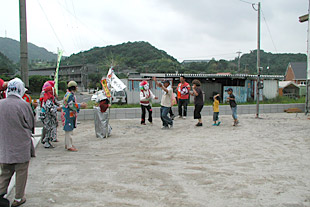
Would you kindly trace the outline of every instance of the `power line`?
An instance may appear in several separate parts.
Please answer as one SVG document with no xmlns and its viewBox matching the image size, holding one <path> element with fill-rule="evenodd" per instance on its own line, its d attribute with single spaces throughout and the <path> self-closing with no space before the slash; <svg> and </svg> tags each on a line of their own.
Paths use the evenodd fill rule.
<svg viewBox="0 0 310 207">
<path fill-rule="evenodd" d="M 238 0 L 244 3 L 247 3 L 252 5 L 256 3 L 246 1 L 244 0 Z"/>
<path fill-rule="evenodd" d="M 276 52 L 276 54 L 277 52 L 278 54 L 277 49 L 275 45 L 274 41 L 272 37 L 271 32 L 268 25 L 266 20 L 265 17 L 265 16 L 262 9 L 261 8 L 262 15 L 267 28 L 269 34 L 273 45 Z"/>
<path fill-rule="evenodd" d="M 43 13 L 51 28 L 56 38 L 60 44 L 63 50 L 64 50 L 64 48 L 58 36 L 53 27 L 46 14 L 42 6 L 39 1 L 40 0 L 37 0 L 38 3 Z"/>
<path fill-rule="evenodd" d="M 77 17 L 75 11 L 75 7 L 73 7 L 74 13 L 73 13 L 68 9 L 64 7 L 61 3 L 60 4 L 58 0 L 57 2 L 60 7 L 61 7 L 69 14 L 74 18 L 75 18 L 76 22 L 78 22 L 83 26 L 92 34 L 97 34 L 96 37 L 97 37 L 102 41 L 105 43 L 107 43 L 107 41 L 103 39 L 102 39 L 100 34 L 98 34 L 98 32 L 93 29 L 94 28 L 88 27 L 90 26 L 86 24 Z"/>
</svg>

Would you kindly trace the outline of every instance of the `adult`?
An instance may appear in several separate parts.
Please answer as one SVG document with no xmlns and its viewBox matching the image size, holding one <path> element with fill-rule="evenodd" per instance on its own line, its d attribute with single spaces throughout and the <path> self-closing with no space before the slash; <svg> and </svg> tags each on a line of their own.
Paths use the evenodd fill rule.
<svg viewBox="0 0 310 207">
<path fill-rule="evenodd" d="M 42 142 L 45 148 L 53 148 L 55 147 L 51 144 L 52 140 L 53 142 L 57 142 L 57 112 L 58 108 L 54 94 L 54 88 L 50 86 L 49 86 L 45 88 L 44 89 L 43 97 L 40 98 L 41 107 L 40 118 L 43 123 L 44 133 L 45 131 L 44 136 L 42 140 Z"/>
<path fill-rule="evenodd" d="M 32 110 L 29 104 L 22 99 L 25 91 L 24 83 L 18 78 L 9 81 L 6 93 L 8 98 L 0 100 L 0 167 L 0 194 L 2 198 L 7 192 L 9 183 L 15 171 L 16 174 L 16 183 L 15 190 L 16 192 L 14 201 L 11 206 L 16 207 L 26 202 L 25 193 L 25 188 L 27 180 L 29 163 L 31 156 L 34 156 L 34 149 L 31 137 L 31 134 L 34 133 L 34 124 L 35 122 Z"/>
<path fill-rule="evenodd" d="M 182 117 L 185 119 L 187 115 L 187 108 L 189 100 L 189 96 L 190 86 L 185 80 L 185 78 L 186 77 L 182 76 L 180 78 L 180 83 L 179 83 L 177 88 L 178 96 L 178 108 L 179 118 L 183 118 Z M 183 108 L 183 115 L 182 112 L 182 106 Z"/>
<path fill-rule="evenodd" d="M 161 103 L 160 114 L 163 125 L 162 129 L 169 129 L 169 124 L 171 129 L 173 127 L 173 123 L 172 119 L 168 117 L 168 114 L 171 108 L 172 102 L 172 97 L 173 91 L 171 87 L 169 89 L 170 82 L 167 80 L 165 80 L 161 83 L 158 82 L 155 76 L 153 79 L 158 87 L 162 88 L 163 92 Z"/>
<path fill-rule="evenodd" d="M 55 82 L 51 80 L 47 81 L 43 84 L 40 96 L 40 99 L 41 101 L 44 96 L 45 90 L 47 87 L 51 87 L 54 88 L 54 86 Z M 46 133 L 46 130 L 43 126 L 41 137 L 41 143 L 44 144 L 45 142 L 43 141 Z M 54 96 L 56 97 L 55 101 L 57 104 L 58 105 L 60 104 L 57 101 L 57 96 L 55 92 L 55 88 L 54 90 Z M 44 111 L 42 107 L 42 102 L 40 103 L 41 107 L 41 112 L 45 112 Z M 57 124 L 58 127 L 58 122 L 56 122 Z M 58 139 L 54 140 L 57 141 L 57 140 Z"/>
<path fill-rule="evenodd" d="M 110 106 L 109 101 L 109 100 L 106 96 L 105 92 L 102 90 L 100 91 L 98 91 L 98 95 L 96 101 L 98 104 L 99 102 L 99 107 L 94 107 L 94 112 L 95 116 L 94 120 L 95 124 L 95 129 L 96 137 L 99 138 L 106 138 L 110 136 L 112 129 L 108 122 L 108 112 L 106 112 Z"/>
<path fill-rule="evenodd" d="M 6 97 L 5 92 L 5 91 L 7 87 L 8 82 L 6 82 L 2 79 L 0 77 L 0 99 L 2 99 Z"/>
<path fill-rule="evenodd" d="M 64 127 L 65 135 L 65 148 L 69 151 L 75 152 L 78 151 L 72 143 L 72 137 L 74 128 L 76 128 L 77 122 L 76 124 L 77 118 L 77 112 L 78 114 L 81 108 L 86 108 L 88 104 L 84 103 L 77 103 L 76 100 L 75 94 L 78 88 L 77 85 L 78 84 L 74 81 L 70 81 L 68 84 L 68 88 L 67 92 L 64 97 L 63 102 L 62 115 L 62 119 Z"/>
<path fill-rule="evenodd" d="M 197 122 L 196 126 L 202 126 L 202 123 L 201 112 L 204 105 L 203 97 L 203 93 L 200 87 L 201 86 L 201 82 L 197 79 L 194 79 L 192 82 L 193 86 L 192 87 L 193 90 L 192 94 L 194 97 L 194 102 L 195 106 L 194 111 L 194 119 L 198 119 L 198 124 Z"/>
</svg>

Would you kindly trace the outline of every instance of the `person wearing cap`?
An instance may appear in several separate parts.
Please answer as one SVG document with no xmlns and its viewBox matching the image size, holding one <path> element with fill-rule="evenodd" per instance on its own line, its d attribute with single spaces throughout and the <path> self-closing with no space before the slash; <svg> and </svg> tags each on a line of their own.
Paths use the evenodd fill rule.
<svg viewBox="0 0 310 207">
<path fill-rule="evenodd" d="M 77 90 L 77 83 L 74 81 L 70 81 L 68 84 L 68 88 L 67 92 L 64 97 L 63 101 L 62 116 L 62 121 L 64 126 L 65 136 L 65 149 L 75 152 L 78 150 L 72 144 L 72 136 L 74 128 L 76 128 L 77 115 L 78 114 L 81 108 L 86 108 L 88 104 L 84 103 L 76 103 L 76 100 L 75 93 Z"/>
<path fill-rule="evenodd" d="M 232 112 L 232 116 L 234 120 L 234 122 L 233 126 L 237 126 L 237 125 L 239 122 L 237 116 L 237 105 L 234 94 L 233 93 L 233 89 L 231 88 L 229 88 L 225 91 L 229 94 L 229 98 L 228 96 L 227 101 L 229 102 Z"/>
<path fill-rule="evenodd" d="M 177 88 L 178 96 L 178 108 L 179 118 L 181 118 L 186 119 L 187 113 L 187 109 L 189 98 L 189 93 L 191 88 L 190 87 L 189 83 L 186 82 L 184 76 L 181 76 L 180 79 L 180 83 L 179 83 Z M 182 106 L 183 108 L 183 115 L 182 112 Z"/>
<path fill-rule="evenodd" d="M 146 110 L 147 110 L 149 114 L 148 120 L 152 125 L 152 108 L 150 102 L 153 99 L 157 99 L 159 98 L 155 96 L 149 88 L 149 85 L 147 81 L 142 81 L 140 84 L 140 103 L 142 112 L 141 117 L 141 125 L 146 125 L 145 120 Z"/>
<path fill-rule="evenodd" d="M 161 103 L 160 114 L 163 125 L 162 129 L 168 129 L 173 127 L 173 120 L 167 116 L 171 108 L 172 104 L 173 90 L 171 87 L 169 89 L 170 82 L 167 80 L 165 80 L 161 83 L 158 82 L 155 76 L 153 79 L 158 87 L 162 88 L 163 92 Z"/>
<path fill-rule="evenodd" d="M 7 192 L 10 181 L 15 171 L 16 174 L 15 198 L 11 206 L 15 207 L 21 205 L 26 202 L 25 193 L 25 189 L 27 181 L 29 162 L 31 157 L 35 156 L 34 151 L 34 147 L 32 141 L 31 136 L 34 131 L 35 119 L 30 105 L 22 99 L 25 91 L 24 83 L 18 78 L 15 78 L 8 82 L 6 94 L 8 98 L 0 100 L 0 167 L 0 197 L 2 197 L 9 192 Z"/>
<path fill-rule="evenodd" d="M 0 77 L 0 99 L 4 99 L 6 97 L 5 92 L 5 91 L 7 88 L 7 86 L 8 82 L 6 82 L 2 79 Z"/>
</svg>

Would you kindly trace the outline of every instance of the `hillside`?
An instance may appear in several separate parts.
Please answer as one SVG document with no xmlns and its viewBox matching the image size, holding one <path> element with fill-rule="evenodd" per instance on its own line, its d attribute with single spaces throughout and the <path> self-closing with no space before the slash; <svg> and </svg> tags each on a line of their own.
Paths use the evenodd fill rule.
<svg viewBox="0 0 310 207">
<path fill-rule="evenodd" d="M 257 68 L 257 52 L 258 51 L 254 50 L 247 54 L 243 54 L 240 59 L 240 71 L 238 71 L 238 58 L 230 61 L 224 60 L 218 60 L 213 59 L 207 63 L 192 63 L 183 65 L 182 72 L 189 73 L 217 73 L 221 72 L 240 73 L 256 74 Z M 265 53 L 262 49 L 260 53 L 261 59 L 261 67 L 263 67 L 263 74 L 285 75 L 286 70 L 289 62 L 306 62 L 307 58 L 305 54 L 274 54 L 266 52 Z M 267 66 L 269 66 L 269 70 L 267 70 Z"/>
<path fill-rule="evenodd" d="M 141 72 L 158 72 L 173 73 L 177 71 L 180 73 L 216 73 L 223 72 L 256 74 L 256 50 L 243 54 L 240 59 L 240 71 L 238 71 L 238 59 L 230 60 L 217 60 L 213 59 L 208 62 L 197 62 L 184 64 L 180 64 L 175 58 L 169 55 L 164 51 L 158 49 L 147 42 L 141 41 L 136 42 L 129 42 L 117 45 L 112 45 L 104 47 L 95 47 L 89 50 L 74 54 L 67 58 L 63 58 L 61 64 L 65 65 L 86 64 L 96 64 L 101 73 L 106 73 L 111 64 L 114 66 L 115 70 L 121 77 L 125 77 L 127 73 L 132 71 Z M 264 69 L 262 74 L 271 74 L 284 75 L 289 62 L 301 62 L 307 59 L 305 54 L 293 54 L 289 53 L 281 54 L 274 54 L 261 50 L 261 65 Z M 0 57 L 2 64 L 1 73 L 7 73 L 17 67 L 14 63 L 19 63 L 19 42 L 12 39 L 0 37 L 0 50 L 3 54 Z M 55 65 L 57 55 L 50 52 L 45 49 L 28 43 L 29 60 L 30 63 L 29 68 L 39 68 L 50 67 Z M 8 61 L 6 56 L 13 61 Z M 269 66 L 269 70 L 265 69 Z"/>
<path fill-rule="evenodd" d="M 306 62 L 308 57 L 304 54 L 300 54 L 285 53 L 275 54 L 261 50 L 260 55 L 261 67 L 263 67 L 263 74 L 273 74 L 284 75 L 286 71 L 289 62 Z M 242 55 L 240 60 L 241 70 L 241 71 L 245 71 L 245 66 L 249 72 L 250 73 L 256 73 L 257 69 L 255 68 L 257 68 L 256 63 L 257 65 L 257 50 L 254 50 L 247 54 Z M 233 62 L 237 63 L 237 59 Z M 269 70 L 265 69 L 269 66 Z"/>
<path fill-rule="evenodd" d="M 16 66 L 16 65 L 3 54 L 0 51 L 0 75 L 3 76 L 7 75 L 12 74 L 15 72 Z"/>
<path fill-rule="evenodd" d="M 70 57 L 63 61 L 63 64 L 78 64 L 89 63 L 96 64 L 103 70 L 107 69 L 112 63 L 115 67 L 115 69 L 121 73 L 126 71 L 135 70 L 139 72 L 175 72 L 175 68 L 181 64 L 174 58 L 166 53 L 165 51 L 159 50 L 147 42 L 139 41 L 141 42 L 129 42 L 113 46 L 101 47 L 96 47 L 86 51 L 71 55 Z"/>
<path fill-rule="evenodd" d="M 20 60 L 20 42 L 9 38 L 6 38 L 0 37 L 0 52 L 2 53 L 15 63 L 18 63 Z M 28 43 L 28 56 L 29 62 L 36 60 L 49 61 L 53 61 L 55 62 L 57 58 L 57 54 L 55 54 L 46 50 L 45 48 L 39 47 L 31 43 Z"/>
</svg>

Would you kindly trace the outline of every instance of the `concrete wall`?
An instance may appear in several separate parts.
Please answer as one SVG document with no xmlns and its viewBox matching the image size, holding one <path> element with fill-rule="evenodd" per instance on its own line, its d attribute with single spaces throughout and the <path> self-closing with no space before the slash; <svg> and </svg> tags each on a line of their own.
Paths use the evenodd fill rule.
<svg viewBox="0 0 310 207">
<path fill-rule="evenodd" d="M 111 119 L 129 119 L 140 118 L 141 114 L 141 108 L 113 108 L 110 115 Z M 305 109 L 305 104 L 260 104 L 260 114 L 267 113 L 283 113 L 285 109 L 292 108 L 298 108 L 304 111 Z M 238 114 L 256 114 L 256 105 L 238 105 Z M 83 120 L 94 120 L 94 114 L 92 109 L 85 109 L 80 112 L 78 116 L 78 120 L 82 121 Z M 229 105 L 220 105 L 220 115 L 231 115 L 231 110 Z M 204 106 L 202 113 L 203 116 L 209 116 L 213 115 L 213 111 L 212 106 Z M 153 107 L 153 117 L 160 117 L 160 107 Z M 189 105 L 188 110 L 188 116 L 191 117 L 193 116 L 194 107 Z M 177 107 L 173 107 L 173 113 L 178 116 Z M 58 118 L 60 119 L 60 115 Z"/>
</svg>

